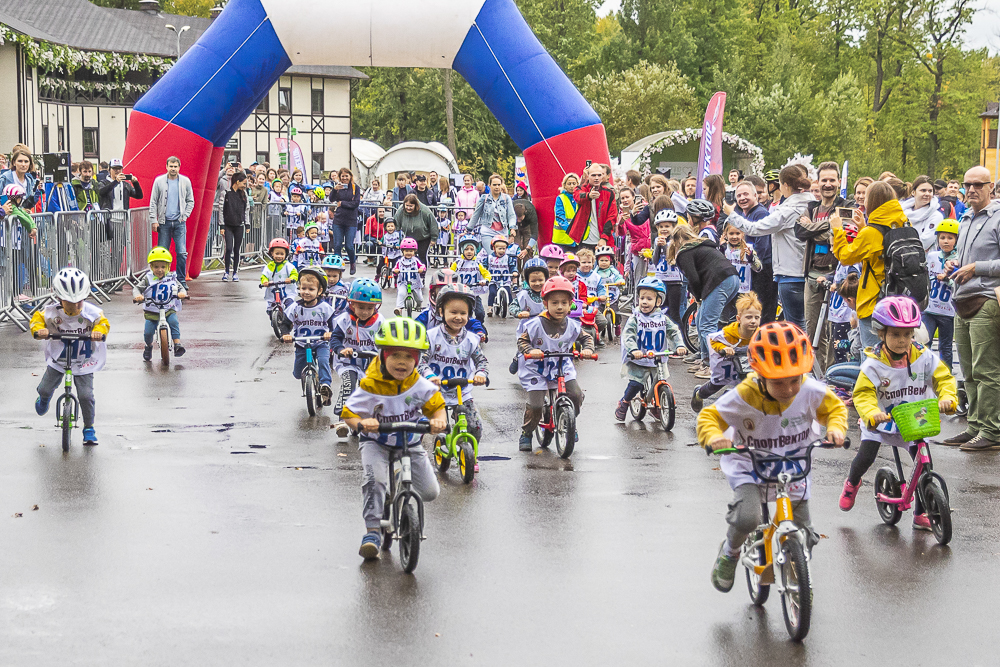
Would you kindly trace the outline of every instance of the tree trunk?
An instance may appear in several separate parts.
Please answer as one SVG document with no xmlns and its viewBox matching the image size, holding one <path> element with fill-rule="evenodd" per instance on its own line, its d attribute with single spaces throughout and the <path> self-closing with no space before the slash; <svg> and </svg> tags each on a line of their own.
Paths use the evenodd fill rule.
<svg viewBox="0 0 1000 667">
<path fill-rule="evenodd" d="M 935 81 L 935 85 L 930 104 L 929 118 L 931 126 L 928 136 L 930 141 L 927 166 L 927 175 L 934 179 L 936 172 L 936 160 L 939 147 L 939 138 L 936 130 L 941 104 L 941 93 L 943 86 L 944 63 L 943 58 L 939 57 L 936 62 L 936 67 L 934 73 Z"/>
<path fill-rule="evenodd" d="M 451 83 L 452 69 L 446 68 L 443 72 L 445 103 L 448 148 L 457 161 L 458 158 L 453 105 L 453 92 Z"/>
</svg>

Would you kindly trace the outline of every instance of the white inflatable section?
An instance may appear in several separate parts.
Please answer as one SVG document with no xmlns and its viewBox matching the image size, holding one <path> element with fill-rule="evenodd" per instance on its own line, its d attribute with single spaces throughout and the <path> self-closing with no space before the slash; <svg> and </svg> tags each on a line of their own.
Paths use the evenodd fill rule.
<svg viewBox="0 0 1000 667">
<path fill-rule="evenodd" d="M 260 0 L 279 39 L 294 65 L 327 65 L 333 63 L 350 66 L 417 67 L 449 68 L 486 0 L 301 0 L 300 0 Z"/>
</svg>

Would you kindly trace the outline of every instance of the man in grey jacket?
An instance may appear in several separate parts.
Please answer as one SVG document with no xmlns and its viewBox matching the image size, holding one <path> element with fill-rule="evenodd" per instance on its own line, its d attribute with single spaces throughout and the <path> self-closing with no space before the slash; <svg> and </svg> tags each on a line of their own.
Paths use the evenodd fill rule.
<svg viewBox="0 0 1000 667">
<path fill-rule="evenodd" d="M 989 201 L 993 185 L 988 169 L 976 166 L 968 170 L 964 178 L 968 208 L 962 217 L 957 247 L 958 257 L 945 263 L 945 273 L 957 269 L 952 278 L 958 286 L 954 294 L 955 318 L 955 334 L 969 405 L 967 429 L 962 433 L 943 442 L 949 445 L 961 445 L 962 451 L 1000 450 L 1000 347 L 996 344 L 1000 335 L 1000 308 L 997 291 L 1000 286 L 1000 201 Z"/>
<path fill-rule="evenodd" d="M 186 241 L 186 222 L 194 207 L 193 189 L 190 180 L 185 176 L 179 174 L 180 160 L 174 155 L 167 159 L 166 165 L 167 173 L 159 176 L 154 181 L 150 199 L 149 216 L 153 231 L 158 233 L 157 245 L 169 249 L 171 240 L 174 242 L 174 255 L 176 259 L 176 271 L 179 281 L 187 289 L 186 260 L 187 256 Z"/>
</svg>

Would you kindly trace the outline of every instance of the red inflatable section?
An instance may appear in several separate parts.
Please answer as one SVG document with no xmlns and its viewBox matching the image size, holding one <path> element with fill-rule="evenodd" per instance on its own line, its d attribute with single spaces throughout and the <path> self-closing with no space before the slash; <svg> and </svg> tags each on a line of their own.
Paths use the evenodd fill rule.
<svg viewBox="0 0 1000 667">
<path fill-rule="evenodd" d="M 138 111 L 130 113 L 123 164 L 125 173 L 133 173 L 143 186 L 144 197 L 140 205 L 148 205 L 154 179 L 167 171 L 165 165 L 167 156 L 177 156 L 181 162 L 180 173 L 191 180 L 195 202 L 194 210 L 188 220 L 186 241 L 188 256 L 187 265 L 189 274 L 193 279 L 198 276 L 202 267 L 205 246 L 208 233 L 217 177 L 224 149 L 213 147 L 209 141 L 189 131 Z M 153 242 L 157 239 L 154 233 Z"/>
<path fill-rule="evenodd" d="M 599 163 L 610 164 L 606 134 L 603 124 L 596 124 L 561 134 L 523 150 L 533 202 L 539 217 L 539 247 L 551 242 L 554 219 L 554 205 L 565 173 L 573 172 L 579 175 L 585 169 L 587 160 Z M 557 163 L 553 153 L 559 158 Z"/>
</svg>

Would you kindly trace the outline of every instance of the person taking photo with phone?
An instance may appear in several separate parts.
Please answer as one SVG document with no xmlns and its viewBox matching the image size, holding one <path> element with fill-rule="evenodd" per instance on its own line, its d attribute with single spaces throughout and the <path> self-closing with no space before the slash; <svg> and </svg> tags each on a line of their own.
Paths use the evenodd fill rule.
<svg viewBox="0 0 1000 667">
<path fill-rule="evenodd" d="M 107 179 L 100 184 L 98 195 L 101 210 L 121 211 L 130 209 L 130 199 L 141 199 L 144 195 L 139 181 L 131 174 L 124 173 L 121 159 L 112 159 L 109 166 L 109 173 Z"/>
</svg>

